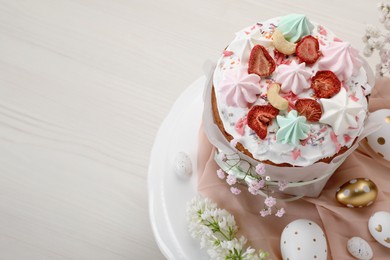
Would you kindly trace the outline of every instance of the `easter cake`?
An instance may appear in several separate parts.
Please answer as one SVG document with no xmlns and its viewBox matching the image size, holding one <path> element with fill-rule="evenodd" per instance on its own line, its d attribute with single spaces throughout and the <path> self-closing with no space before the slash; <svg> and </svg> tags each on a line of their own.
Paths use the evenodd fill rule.
<svg viewBox="0 0 390 260">
<path fill-rule="evenodd" d="M 368 82 L 368 73 L 358 52 L 350 43 L 339 38 L 329 29 L 310 20 L 303 14 L 290 14 L 254 24 L 236 33 L 236 37 L 223 51 L 216 65 L 205 101 L 210 102 L 209 109 L 205 106 L 205 112 L 216 128 L 212 130 L 206 125 L 206 134 L 219 151 L 227 154 L 233 151 L 254 165 L 259 162 L 273 168 L 268 170 L 275 180 L 286 179 L 286 168 L 309 168 L 317 163 L 328 164 L 334 163 L 334 159 L 356 146 L 357 141 L 363 130 L 368 116 L 368 97 L 372 88 Z M 317 173 L 319 168 L 311 167 L 312 176 L 309 170 L 299 178 L 287 178 L 288 182 L 306 181 L 324 177 Z M 215 142 L 221 135 L 226 141 L 224 145 L 219 145 L 221 141 Z M 339 164 L 330 170 L 325 170 L 327 174 L 337 168 Z M 321 186 L 313 193 L 317 196 Z"/>
</svg>

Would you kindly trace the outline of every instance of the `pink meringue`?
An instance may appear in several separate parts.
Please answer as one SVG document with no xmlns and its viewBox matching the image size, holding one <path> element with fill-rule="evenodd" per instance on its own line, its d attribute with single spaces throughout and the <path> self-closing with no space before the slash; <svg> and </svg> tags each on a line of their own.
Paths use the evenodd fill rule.
<svg viewBox="0 0 390 260">
<path fill-rule="evenodd" d="M 246 107 L 250 104 L 254 103 L 257 99 L 257 95 L 261 94 L 260 83 L 261 78 L 256 74 L 248 74 L 246 68 L 242 67 L 243 68 L 232 70 L 226 70 L 224 77 L 220 85 L 220 91 L 225 102 L 228 106 L 239 107 Z"/>
<path fill-rule="evenodd" d="M 321 50 L 323 57 L 319 58 L 318 65 L 320 70 L 328 70 L 332 71 L 337 75 L 340 80 L 346 80 L 353 76 L 357 75 L 362 65 L 362 61 L 359 57 L 358 51 L 352 47 L 350 43 L 346 42 L 333 42 L 328 46 Z"/>
<path fill-rule="evenodd" d="M 297 64 L 294 60 L 288 65 L 283 64 L 278 66 L 277 70 L 276 82 L 281 83 L 281 91 L 287 93 L 291 91 L 297 95 L 305 90 L 310 88 L 310 79 L 313 74 L 305 69 L 306 64 L 304 63 Z"/>
</svg>

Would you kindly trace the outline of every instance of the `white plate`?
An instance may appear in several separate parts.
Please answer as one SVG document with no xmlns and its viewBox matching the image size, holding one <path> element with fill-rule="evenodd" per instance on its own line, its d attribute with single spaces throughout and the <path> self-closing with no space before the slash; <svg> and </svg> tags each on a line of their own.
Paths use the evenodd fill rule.
<svg viewBox="0 0 390 260">
<path fill-rule="evenodd" d="M 175 102 L 168 115 L 163 122 L 157 134 L 154 145 L 152 149 L 148 174 L 148 189 L 150 218 L 155 238 L 160 249 L 167 259 L 209 259 L 206 252 L 200 249 L 199 241 L 192 238 L 188 232 L 186 220 L 186 213 L 187 203 L 197 194 L 196 189 L 196 174 L 198 133 L 201 122 L 203 107 L 202 95 L 206 78 L 202 76 L 188 87 Z M 180 151 L 187 153 L 192 161 L 193 171 L 192 176 L 187 179 L 182 179 L 177 176 L 173 169 L 173 164 L 175 156 Z"/>
</svg>

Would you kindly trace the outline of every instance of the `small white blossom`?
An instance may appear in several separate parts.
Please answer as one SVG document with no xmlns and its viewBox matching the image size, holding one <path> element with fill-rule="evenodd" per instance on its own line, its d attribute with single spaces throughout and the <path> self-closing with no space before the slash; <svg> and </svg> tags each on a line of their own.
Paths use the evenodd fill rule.
<svg viewBox="0 0 390 260">
<path fill-rule="evenodd" d="M 261 250 L 258 253 L 250 247 L 245 248 L 247 241 L 245 237 L 236 238 L 236 235 L 238 228 L 232 215 L 224 209 L 217 208 L 215 203 L 208 199 L 196 197 L 189 204 L 187 210 L 188 227 L 191 235 L 195 238 L 199 239 L 201 248 L 206 248 L 211 259 L 243 259 L 247 260 L 258 259 L 262 260 L 269 255 Z"/>
<path fill-rule="evenodd" d="M 241 190 L 235 187 L 231 187 L 230 190 L 234 195 L 239 195 L 241 192 Z"/>
<path fill-rule="evenodd" d="M 219 169 L 216 171 L 218 178 L 223 179 L 225 178 L 225 172 L 221 169 Z"/>
<path fill-rule="evenodd" d="M 273 197 L 272 196 L 268 196 L 264 201 L 265 205 L 271 208 L 272 207 L 276 204 L 276 199 Z"/>
<path fill-rule="evenodd" d="M 233 175 L 229 174 L 226 180 L 226 181 L 229 185 L 233 185 L 236 184 L 237 180 L 237 178 Z"/>
</svg>

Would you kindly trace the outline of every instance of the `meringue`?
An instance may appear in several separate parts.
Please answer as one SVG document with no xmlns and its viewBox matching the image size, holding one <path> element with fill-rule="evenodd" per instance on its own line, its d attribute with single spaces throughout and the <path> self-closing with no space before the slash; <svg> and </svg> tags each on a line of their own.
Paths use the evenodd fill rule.
<svg viewBox="0 0 390 260">
<path fill-rule="evenodd" d="M 358 125 L 356 117 L 360 112 L 365 110 L 361 104 L 354 101 L 348 97 L 346 90 L 342 87 L 339 93 L 329 99 L 321 98 L 320 102 L 323 108 L 323 112 L 322 116 L 319 121 L 319 122 L 331 125 L 335 134 L 338 135 L 345 133 L 348 128 L 351 127 L 355 128 L 359 126 Z"/>
<path fill-rule="evenodd" d="M 349 42 L 335 42 L 330 43 L 328 47 L 321 49 L 323 56 L 319 59 L 318 64 L 320 70 L 329 70 L 333 72 L 338 76 L 339 80 L 348 80 L 352 76 L 356 76 L 359 72 L 362 65 L 362 61 L 359 57 L 357 50 L 353 48 Z"/>
<path fill-rule="evenodd" d="M 228 70 L 225 72 L 225 76 L 220 85 L 220 91 L 225 102 L 229 106 L 246 108 L 250 104 L 254 103 L 257 99 L 257 95 L 261 93 L 260 87 L 260 83 L 261 78 L 256 74 L 248 74 L 246 68 L 242 68 L 235 70 Z"/>
<path fill-rule="evenodd" d="M 306 118 L 303 116 L 298 116 L 297 110 L 291 110 L 286 117 L 281 116 L 277 115 L 277 123 L 279 124 L 280 128 L 276 133 L 277 142 L 282 143 L 289 143 L 295 146 L 299 145 L 299 140 L 307 139 L 308 135 L 308 132 L 310 128 L 308 124 L 306 124 Z"/>
<path fill-rule="evenodd" d="M 305 90 L 310 88 L 310 79 L 313 74 L 305 69 L 306 64 L 304 63 L 297 64 L 294 60 L 288 65 L 283 64 L 278 66 L 277 71 L 276 82 L 281 83 L 281 91 L 287 93 L 291 91 L 297 95 Z"/>
<path fill-rule="evenodd" d="M 272 45 L 272 41 L 263 37 L 260 32 L 260 30 L 256 30 L 250 33 L 244 32 L 240 32 L 236 33 L 236 37 L 232 42 L 227 48 L 228 51 L 232 51 L 236 54 L 237 54 L 240 59 L 242 65 L 245 65 L 249 60 L 249 56 L 246 54 L 251 52 L 252 48 L 256 45 L 261 45 L 266 48 L 271 46 Z"/>
<path fill-rule="evenodd" d="M 290 14 L 283 17 L 282 18 L 279 23 L 278 28 L 283 34 L 284 36 L 288 41 L 296 43 L 297 42 L 305 36 L 311 34 L 314 28 L 314 25 L 307 19 L 305 15 L 299 14 Z"/>
</svg>

